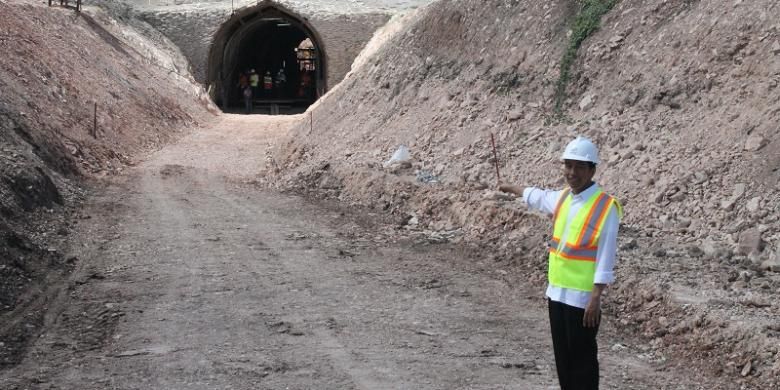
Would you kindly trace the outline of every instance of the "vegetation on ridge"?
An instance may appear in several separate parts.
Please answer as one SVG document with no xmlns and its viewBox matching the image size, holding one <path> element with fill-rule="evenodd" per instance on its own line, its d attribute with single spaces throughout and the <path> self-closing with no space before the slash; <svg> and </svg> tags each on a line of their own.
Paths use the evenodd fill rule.
<svg viewBox="0 0 780 390">
<path fill-rule="evenodd" d="M 568 45 L 564 53 L 560 66 L 560 75 L 556 86 L 555 103 L 555 112 L 559 114 L 562 113 L 562 107 L 566 97 L 566 88 L 571 77 L 571 68 L 577 56 L 578 51 L 583 41 L 600 28 L 601 17 L 608 12 L 617 4 L 618 0 L 578 0 L 577 2 L 581 4 L 581 8 L 574 20 L 571 27 L 571 34 Z"/>
</svg>

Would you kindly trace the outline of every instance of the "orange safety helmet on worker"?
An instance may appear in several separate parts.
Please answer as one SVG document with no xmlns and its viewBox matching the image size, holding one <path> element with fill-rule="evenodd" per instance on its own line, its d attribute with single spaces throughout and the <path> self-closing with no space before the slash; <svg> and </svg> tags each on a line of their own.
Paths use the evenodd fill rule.
<svg viewBox="0 0 780 390">
<path fill-rule="evenodd" d="M 596 260 L 599 238 L 608 214 L 611 207 L 616 207 L 619 220 L 623 214 L 622 206 L 615 198 L 605 193 L 600 189 L 595 192 L 572 218 L 568 218 L 572 198 L 570 189 L 562 191 L 557 203 L 553 216 L 554 226 L 552 239 L 549 245 L 549 266 L 548 273 L 549 283 L 554 286 L 584 291 L 592 291 L 596 269 Z M 561 160 L 573 160 L 582 161 L 598 164 L 598 149 L 588 138 L 578 137 L 567 145 Z M 565 236 L 565 242 L 561 241 Z"/>
</svg>

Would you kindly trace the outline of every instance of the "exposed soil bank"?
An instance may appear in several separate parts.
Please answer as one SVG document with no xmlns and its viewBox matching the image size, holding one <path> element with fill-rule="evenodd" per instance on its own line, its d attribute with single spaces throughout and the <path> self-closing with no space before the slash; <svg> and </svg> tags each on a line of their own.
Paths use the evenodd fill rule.
<svg viewBox="0 0 780 390">
<path fill-rule="evenodd" d="M 484 246 L 501 264 L 509 263 L 526 277 L 544 284 L 544 234 L 550 230 L 548 221 L 526 212 L 523 207 L 492 192 L 497 182 L 489 135 L 495 133 L 503 176 L 510 182 L 556 188 L 563 185 L 557 162 L 563 146 L 578 133 L 592 137 L 601 147 L 603 161 L 596 179 L 621 199 L 628 210 L 622 229 L 618 281 L 610 292 L 610 307 L 625 331 L 643 336 L 650 353 L 660 356 L 681 354 L 724 381 L 765 388 L 776 386 L 780 367 L 779 339 L 780 239 L 778 163 L 780 154 L 777 127 L 780 116 L 780 6 L 774 2 L 622 1 L 602 19 L 602 28 L 584 42 L 572 73 L 562 119 L 553 112 L 560 60 L 569 40 L 568 27 L 578 11 L 575 1 L 440 0 L 380 34 L 373 56 L 365 57 L 341 85 L 311 110 L 313 122 L 299 125 L 276 155 L 279 188 L 297 188 L 392 213 L 411 230 L 429 230 Z M 382 168 L 401 143 L 411 148 L 412 164 Z"/>
<path fill-rule="evenodd" d="M 82 184 L 85 180 L 121 172 L 139 156 L 179 137 L 185 131 L 211 120 L 201 89 L 184 73 L 177 73 L 182 59 L 163 39 L 141 23 L 130 20 L 120 23 L 102 10 L 87 7 L 81 14 L 60 8 L 48 8 L 38 1 L 0 2 L 0 50 L 5 54 L 0 59 L 0 218 L 0 366 L 15 364 L 28 341 L 40 331 L 48 304 L 54 293 L 50 287 L 72 268 L 77 259 L 63 251 L 72 224 L 79 220 L 71 211 L 83 196 Z"/>
</svg>

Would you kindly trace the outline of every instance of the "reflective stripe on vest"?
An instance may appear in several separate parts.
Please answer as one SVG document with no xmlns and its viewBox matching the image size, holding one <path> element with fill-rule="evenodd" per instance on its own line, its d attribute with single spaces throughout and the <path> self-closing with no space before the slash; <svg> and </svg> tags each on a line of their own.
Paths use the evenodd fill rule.
<svg viewBox="0 0 780 390">
<path fill-rule="evenodd" d="M 622 208 L 616 200 L 599 189 L 592 195 L 572 218 L 566 236 L 566 242 L 562 243 L 561 239 L 565 230 L 572 200 L 571 191 L 567 189 L 561 192 L 554 214 L 554 221 L 553 238 L 549 244 L 550 248 L 548 276 L 549 283 L 554 286 L 585 291 L 592 291 L 595 272 L 599 238 L 610 209 L 614 205 L 618 214 L 618 218 L 622 218 Z"/>
</svg>

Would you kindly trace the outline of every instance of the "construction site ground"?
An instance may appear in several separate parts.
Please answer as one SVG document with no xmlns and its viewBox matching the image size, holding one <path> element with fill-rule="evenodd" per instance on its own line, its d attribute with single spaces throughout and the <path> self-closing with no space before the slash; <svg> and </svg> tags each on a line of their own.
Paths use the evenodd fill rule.
<svg viewBox="0 0 780 390">
<path fill-rule="evenodd" d="M 495 189 L 499 169 L 503 181 L 525 186 L 563 188 L 559 160 L 564 145 L 579 134 L 597 142 L 602 159 L 595 180 L 625 205 L 614 282 L 603 301 L 604 318 L 600 334 L 602 389 L 779 389 L 780 385 L 780 41 L 780 2 L 770 1 L 619 0 L 599 21 L 600 28 L 583 40 L 566 80 L 563 64 L 584 11 L 583 2 L 566 0 L 441 0 L 394 17 L 374 35 L 345 78 L 301 115 L 280 118 L 223 114 L 193 75 L 190 62 L 173 40 L 146 20 L 154 16 L 183 15 L 196 21 L 224 10 L 231 2 L 199 1 L 89 1 L 80 14 L 36 0 L 0 0 L 0 61 L 0 389 L 557 389 L 544 297 L 550 220 Z M 423 0 L 281 1 L 308 14 L 316 3 L 327 13 L 352 14 L 365 7 L 407 9 Z M 402 144 L 410 149 L 410 161 L 386 163 Z"/>
<path fill-rule="evenodd" d="M 444 243 L 408 231 L 382 215 L 316 199 L 261 189 L 256 175 L 268 161 L 265 154 L 302 116 L 283 117 L 223 115 L 213 126 L 194 132 L 148 157 L 126 173 L 112 178 L 91 193 L 83 208 L 74 213 L 69 249 L 77 265 L 71 275 L 54 287 L 43 328 L 19 364 L 0 372 L 0 389 L 546 389 L 557 389 L 543 290 L 507 269 L 498 269 L 488 253 L 462 244 Z M 607 314 L 600 333 L 600 351 L 603 389 L 706 389 L 729 388 L 673 356 L 648 355 L 641 340 L 629 338 Z"/>
</svg>

